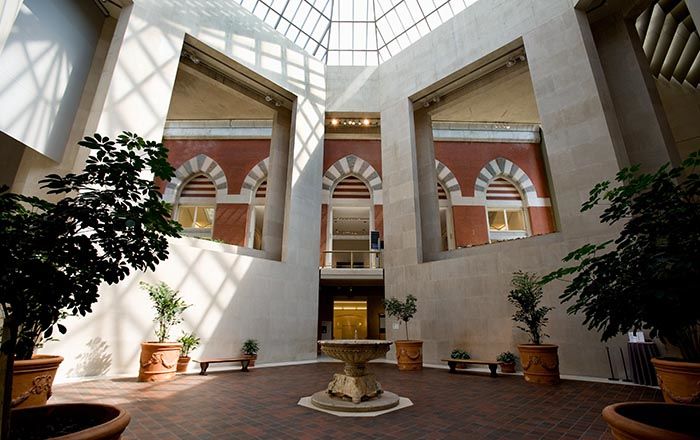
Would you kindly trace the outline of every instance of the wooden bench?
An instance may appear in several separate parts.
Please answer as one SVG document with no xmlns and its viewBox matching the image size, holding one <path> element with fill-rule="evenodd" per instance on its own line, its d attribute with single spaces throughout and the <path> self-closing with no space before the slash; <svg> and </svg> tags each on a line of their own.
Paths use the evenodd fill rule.
<svg viewBox="0 0 700 440">
<path fill-rule="evenodd" d="M 197 360 L 192 360 L 200 364 L 200 375 L 207 375 L 207 370 L 210 364 L 217 363 L 240 362 L 242 367 L 242 372 L 248 372 L 248 367 L 250 362 L 250 358 L 242 357 L 230 357 L 226 358 L 212 358 Z"/>
<path fill-rule="evenodd" d="M 497 367 L 502 363 L 497 361 L 487 361 L 471 359 L 455 359 L 452 358 L 448 359 L 442 359 L 443 362 L 447 362 L 450 369 L 450 373 L 456 373 L 456 365 L 488 365 L 490 372 L 490 377 L 497 377 Z"/>
</svg>

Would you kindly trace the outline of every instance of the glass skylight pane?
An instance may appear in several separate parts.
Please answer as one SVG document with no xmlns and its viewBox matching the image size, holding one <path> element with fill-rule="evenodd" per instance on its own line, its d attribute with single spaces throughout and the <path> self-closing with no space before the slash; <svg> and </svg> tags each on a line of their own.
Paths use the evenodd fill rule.
<svg viewBox="0 0 700 440">
<path fill-rule="evenodd" d="M 269 11 L 269 8 L 261 4 L 259 4 L 255 7 L 254 14 L 254 15 L 264 21 L 268 11 Z"/>
<path fill-rule="evenodd" d="M 354 10 L 353 17 L 354 21 L 368 21 L 371 19 L 368 15 L 368 10 L 369 0 L 354 0 Z"/>
<path fill-rule="evenodd" d="M 353 36 L 353 48 L 356 50 L 362 49 L 361 50 L 367 49 L 367 32 L 368 28 L 367 24 L 363 23 L 355 23 L 353 31 L 354 31 Z"/>
<path fill-rule="evenodd" d="M 274 12 L 270 11 L 265 19 L 265 22 L 269 25 L 273 27 L 277 26 L 277 22 L 279 19 L 279 15 Z"/>
<path fill-rule="evenodd" d="M 431 30 L 433 30 L 440 26 L 442 23 L 440 19 L 440 17 L 438 13 L 433 13 L 429 15 L 428 14 L 427 21 L 429 26 Z"/>
<path fill-rule="evenodd" d="M 340 51 L 339 65 L 352 65 L 352 60 L 353 60 L 351 51 Z"/>
<path fill-rule="evenodd" d="M 353 47 L 352 27 L 352 23 L 341 22 L 339 25 L 339 49 L 352 49 Z"/>
<path fill-rule="evenodd" d="M 338 15 L 336 19 L 340 21 L 352 21 L 353 15 L 353 6 L 351 1 L 345 0 L 346 1 L 340 0 L 341 1 L 336 0 L 336 8 L 338 8 Z"/>
<path fill-rule="evenodd" d="M 287 5 L 285 9 L 284 7 L 284 12 L 283 16 L 293 22 L 293 18 L 298 9 L 299 9 L 302 2 L 301 0 L 288 0 L 288 4 Z"/>
<path fill-rule="evenodd" d="M 353 65 L 358 66 L 362 66 L 366 65 L 366 52 L 362 51 L 355 51 L 353 55 Z"/>
</svg>

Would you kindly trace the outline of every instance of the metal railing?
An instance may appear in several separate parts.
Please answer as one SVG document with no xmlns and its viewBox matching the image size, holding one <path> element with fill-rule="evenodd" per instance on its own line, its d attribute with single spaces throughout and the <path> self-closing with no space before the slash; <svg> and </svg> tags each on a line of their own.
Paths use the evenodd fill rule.
<svg viewBox="0 0 700 440">
<path fill-rule="evenodd" d="M 331 251 L 322 251 L 321 260 L 321 268 L 340 268 L 363 269 L 377 269 L 382 268 L 382 251 L 376 250 L 335 250 Z"/>
</svg>

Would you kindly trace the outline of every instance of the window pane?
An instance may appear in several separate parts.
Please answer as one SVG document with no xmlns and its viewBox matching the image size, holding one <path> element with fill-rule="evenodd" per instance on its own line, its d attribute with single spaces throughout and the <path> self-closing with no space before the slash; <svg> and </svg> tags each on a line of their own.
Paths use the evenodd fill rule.
<svg viewBox="0 0 700 440">
<path fill-rule="evenodd" d="M 197 207 L 197 217 L 195 222 L 194 227 L 199 228 L 211 228 L 213 223 L 214 217 L 214 213 L 215 209 L 212 207 Z"/>
<path fill-rule="evenodd" d="M 490 211 L 492 210 L 488 211 L 489 228 L 492 230 L 496 230 L 498 231 L 505 230 L 506 227 L 504 211 L 502 210 L 497 210 Z"/>
<path fill-rule="evenodd" d="M 189 228 L 193 227 L 194 215 L 196 207 L 189 207 L 181 206 L 178 211 L 178 221 L 182 226 L 184 228 Z"/>
<path fill-rule="evenodd" d="M 525 225 L 523 211 L 507 211 L 508 230 L 514 231 L 522 231 L 526 230 Z"/>
</svg>

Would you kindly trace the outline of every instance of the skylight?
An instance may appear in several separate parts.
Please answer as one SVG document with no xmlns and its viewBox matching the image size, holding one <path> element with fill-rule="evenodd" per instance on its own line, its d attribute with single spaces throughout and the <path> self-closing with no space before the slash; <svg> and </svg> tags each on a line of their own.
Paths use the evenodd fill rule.
<svg viewBox="0 0 700 440">
<path fill-rule="evenodd" d="M 311 54 L 331 65 L 376 65 L 387 60 L 463 10 L 477 0 L 236 0 L 245 8 Z"/>
</svg>

